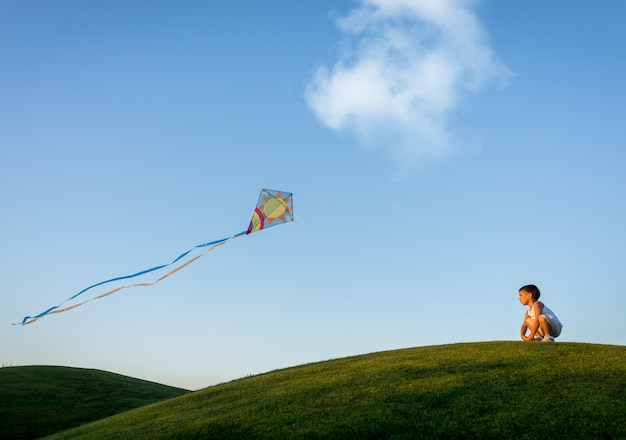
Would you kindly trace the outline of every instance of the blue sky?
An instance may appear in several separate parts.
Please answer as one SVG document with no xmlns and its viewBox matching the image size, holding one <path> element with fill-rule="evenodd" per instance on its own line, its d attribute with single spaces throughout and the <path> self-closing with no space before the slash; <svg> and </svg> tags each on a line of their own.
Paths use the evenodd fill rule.
<svg viewBox="0 0 626 440">
<path fill-rule="evenodd" d="M 626 340 L 624 285 L 626 281 L 626 124 L 622 123 L 626 102 L 626 5 L 621 1 L 424 1 L 396 0 L 224 2 L 113 1 L 108 2 L 0 0 L 0 181 L 1 225 L 0 356 L 3 365 L 61 365 L 100 369 L 192 389 L 294 365 L 397 348 L 476 341 L 517 340 L 525 309 L 518 303 L 517 288 L 532 282 L 566 326 L 559 340 L 624 345 Z M 154 287 L 129 289 L 24 327 L 10 325 L 63 301 L 93 283 L 166 263 L 197 244 L 228 237 L 247 228 L 261 187 L 292 192 L 296 221 L 230 242 Z M 105 291 L 87 292 L 85 300 Z"/>
</svg>

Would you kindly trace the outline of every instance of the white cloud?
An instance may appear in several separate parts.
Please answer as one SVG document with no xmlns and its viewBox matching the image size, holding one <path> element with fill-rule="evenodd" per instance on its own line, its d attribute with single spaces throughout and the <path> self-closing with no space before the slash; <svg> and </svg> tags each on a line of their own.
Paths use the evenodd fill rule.
<svg viewBox="0 0 626 440">
<path fill-rule="evenodd" d="M 494 56 L 486 41 L 485 34 L 472 9 L 476 2 L 468 0 L 361 0 L 360 5 L 346 16 L 337 19 L 337 25 L 344 35 L 340 57 L 331 68 L 323 66 L 317 69 L 306 90 L 306 99 L 311 109 L 324 124 L 333 130 L 354 132 L 366 145 L 385 151 L 393 160 L 404 163 L 412 163 L 421 158 L 447 155 L 453 148 L 450 116 L 460 105 L 464 98 L 489 84 L 506 80 L 511 74 Z"/>
</svg>

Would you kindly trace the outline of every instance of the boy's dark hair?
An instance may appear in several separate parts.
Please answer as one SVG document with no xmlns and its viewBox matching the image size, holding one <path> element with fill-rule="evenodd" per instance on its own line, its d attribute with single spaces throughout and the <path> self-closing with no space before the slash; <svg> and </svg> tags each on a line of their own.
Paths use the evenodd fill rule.
<svg viewBox="0 0 626 440">
<path fill-rule="evenodd" d="M 520 288 L 519 291 L 523 291 L 527 292 L 531 294 L 534 301 L 538 300 L 540 296 L 540 291 L 538 287 L 536 285 L 530 284 L 531 285 L 526 285 Z"/>
</svg>

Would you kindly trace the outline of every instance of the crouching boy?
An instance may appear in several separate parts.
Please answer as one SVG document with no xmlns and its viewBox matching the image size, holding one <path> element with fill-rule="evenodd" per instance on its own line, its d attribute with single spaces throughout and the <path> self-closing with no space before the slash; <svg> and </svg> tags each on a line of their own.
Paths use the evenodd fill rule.
<svg viewBox="0 0 626 440">
<path fill-rule="evenodd" d="M 563 326 L 555 314 L 539 300 L 540 294 L 540 290 L 534 285 L 527 285 L 519 288 L 519 300 L 522 305 L 528 306 L 528 310 L 525 315 L 520 331 L 521 339 L 527 341 L 540 340 L 546 342 L 554 342 L 554 338 L 559 336 Z"/>
</svg>

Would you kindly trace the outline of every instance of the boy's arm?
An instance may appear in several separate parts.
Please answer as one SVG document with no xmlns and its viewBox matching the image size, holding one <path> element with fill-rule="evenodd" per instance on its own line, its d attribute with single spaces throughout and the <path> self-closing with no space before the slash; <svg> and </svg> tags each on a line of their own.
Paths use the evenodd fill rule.
<svg viewBox="0 0 626 440">
<path fill-rule="evenodd" d="M 527 326 L 527 328 L 529 332 L 527 336 L 523 336 L 522 338 L 526 341 L 533 341 L 536 333 L 539 327 L 539 322 L 537 319 L 534 324 L 531 326 Z"/>
<path fill-rule="evenodd" d="M 529 333 L 527 337 L 523 337 L 524 340 L 529 341 L 533 340 L 538 329 L 540 325 L 538 317 L 541 315 L 543 308 L 543 303 L 537 301 L 533 306 L 535 314 L 536 319 L 531 326 L 527 326 Z M 526 312 L 525 320 L 525 324 L 528 317 L 528 312 Z"/>
<path fill-rule="evenodd" d="M 528 312 L 526 312 L 524 318 L 520 331 L 520 335 L 522 340 L 527 340 L 525 335 L 528 329 L 527 321 L 528 317 Z"/>
</svg>

